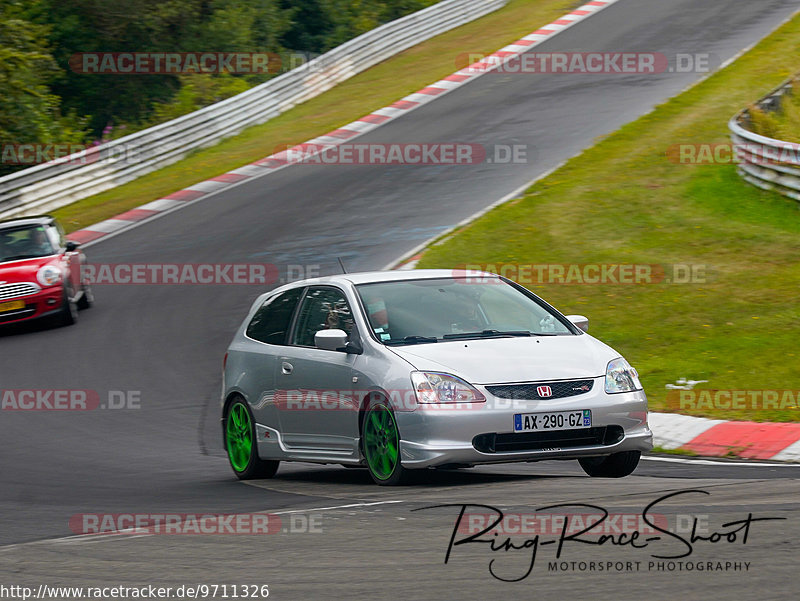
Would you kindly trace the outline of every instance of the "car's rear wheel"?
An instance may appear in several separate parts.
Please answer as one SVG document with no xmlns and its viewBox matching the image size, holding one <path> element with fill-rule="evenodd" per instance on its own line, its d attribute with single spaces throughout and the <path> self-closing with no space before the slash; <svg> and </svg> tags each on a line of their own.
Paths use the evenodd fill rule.
<svg viewBox="0 0 800 601">
<path fill-rule="evenodd" d="M 234 472 L 239 479 L 271 478 L 277 471 L 279 464 L 278 460 L 262 460 L 258 455 L 255 431 L 255 424 L 250 410 L 245 400 L 240 398 L 235 400 L 229 405 L 225 415 L 225 435 L 226 449 L 230 464 Z"/>
<path fill-rule="evenodd" d="M 408 479 L 408 470 L 401 465 L 399 449 L 400 445 L 400 436 L 395 417 L 390 407 L 382 400 L 378 400 L 369 406 L 364 417 L 362 432 L 362 447 L 370 475 L 377 484 L 389 486 L 401 484 Z"/>
<path fill-rule="evenodd" d="M 637 468 L 641 454 L 639 451 L 625 451 L 616 453 L 603 457 L 592 457 L 578 459 L 582 468 L 588 475 L 593 477 L 614 478 L 624 477 L 629 475 Z"/>
</svg>

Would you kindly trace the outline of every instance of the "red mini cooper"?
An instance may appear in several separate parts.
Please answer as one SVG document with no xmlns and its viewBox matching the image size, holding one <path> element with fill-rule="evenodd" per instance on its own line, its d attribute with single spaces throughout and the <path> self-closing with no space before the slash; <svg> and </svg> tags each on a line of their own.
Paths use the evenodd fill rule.
<svg viewBox="0 0 800 601">
<path fill-rule="evenodd" d="M 63 325 L 70 325 L 76 322 L 78 310 L 92 306 L 93 298 L 90 286 L 81 276 L 81 267 L 85 260 L 84 254 L 78 249 L 79 243 L 67 240 L 60 225 L 50 215 L 0 221 L 0 324 L 14 323 L 46 316 Z"/>
</svg>

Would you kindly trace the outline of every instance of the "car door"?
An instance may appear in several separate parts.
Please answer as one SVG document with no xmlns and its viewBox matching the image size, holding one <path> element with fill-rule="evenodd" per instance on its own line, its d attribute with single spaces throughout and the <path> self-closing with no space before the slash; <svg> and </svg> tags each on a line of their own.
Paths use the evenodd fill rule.
<svg viewBox="0 0 800 601">
<path fill-rule="evenodd" d="M 275 370 L 282 347 L 287 344 L 290 328 L 295 310 L 304 289 L 300 287 L 289 290 L 266 299 L 260 308 L 256 310 L 247 327 L 241 345 L 237 344 L 229 350 L 228 364 L 232 366 L 230 373 L 236 375 L 238 381 L 226 383 L 246 391 L 256 422 L 275 430 L 280 430 L 279 412 L 276 406 L 275 383 Z"/>
<path fill-rule="evenodd" d="M 351 454 L 356 452 L 358 428 L 357 401 L 354 397 L 353 382 L 354 366 L 358 360 L 358 355 L 338 351 L 318 349 L 314 345 L 314 334 L 322 329 L 343 329 L 351 338 L 358 335 L 350 306 L 343 291 L 335 286 L 312 286 L 305 291 L 295 318 L 290 345 L 282 348 L 276 367 L 276 386 L 284 401 L 279 404 L 282 436 L 287 446 L 297 449 L 321 450 Z"/>
</svg>

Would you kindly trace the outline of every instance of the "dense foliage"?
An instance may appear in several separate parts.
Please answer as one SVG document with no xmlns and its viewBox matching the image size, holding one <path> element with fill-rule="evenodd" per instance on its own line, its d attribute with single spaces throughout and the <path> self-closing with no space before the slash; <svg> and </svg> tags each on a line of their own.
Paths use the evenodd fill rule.
<svg viewBox="0 0 800 601">
<path fill-rule="evenodd" d="M 276 74 L 87 74 L 70 70 L 70 58 L 81 52 L 267 52 L 285 56 L 289 53 L 319 54 L 385 22 L 433 4 L 436 0 L 127 0 L 118 3 L 101 0 L 0 0 L 0 143 L 89 143 L 105 137 L 113 137 L 181 115 L 232 95 Z M 13 168 L 0 164 L 0 175 Z"/>
</svg>

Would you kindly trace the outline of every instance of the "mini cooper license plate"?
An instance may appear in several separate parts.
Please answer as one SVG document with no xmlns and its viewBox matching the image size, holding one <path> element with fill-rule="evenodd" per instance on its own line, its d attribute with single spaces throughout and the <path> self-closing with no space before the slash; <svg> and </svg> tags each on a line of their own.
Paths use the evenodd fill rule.
<svg viewBox="0 0 800 601">
<path fill-rule="evenodd" d="M 527 432 L 548 431 L 567 430 L 587 428 L 592 427 L 591 410 L 574 410 L 572 411 L 563 411 L 542 413 L 520 414 L 514 414 L 514 432 Z"/>
<path fill-rule="evenodd" d="M 25 301 L 10 301 L 1 303 L 0 304 L 0 313 L 12 311 L 25 309 Z"/>
</svg>

